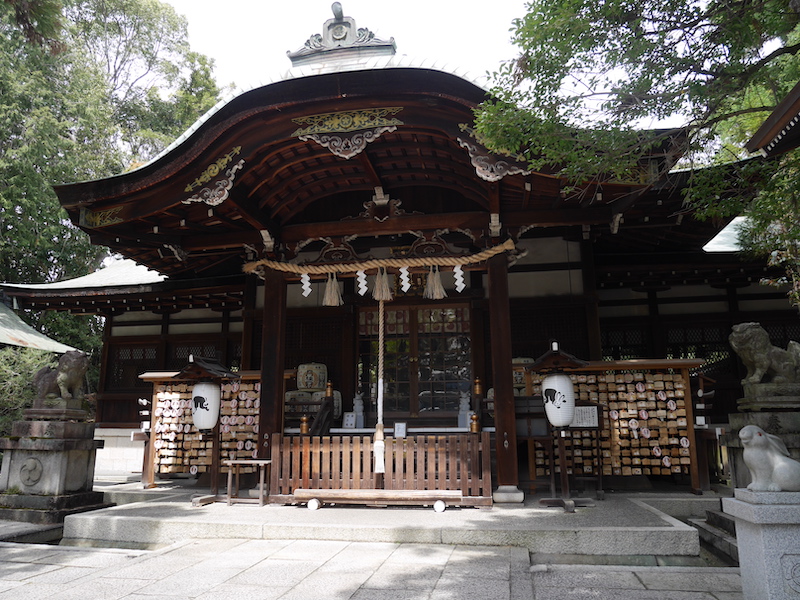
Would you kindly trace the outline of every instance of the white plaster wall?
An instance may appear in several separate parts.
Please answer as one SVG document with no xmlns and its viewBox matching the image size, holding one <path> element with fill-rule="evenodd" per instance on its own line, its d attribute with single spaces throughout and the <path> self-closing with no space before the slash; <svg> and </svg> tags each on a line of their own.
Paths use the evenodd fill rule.
<svg viewBox="0 0 800 600">
<path fill-rule="evenodd" d="M 579 295 L 583 294 L 582 276 L 580 271 L 562 270 L 564 271 L 548 271 L 532 273 L 509 273 L 509 297 L 514 298 L 539 298 L 551 296 Z M 488 276 L 484 275 L 484 287 L 488 286 Z"/>
<path fill-rule="evenodd" d="M 203 333 L 218 334 L 222 332 L 222 323 L 196 323 L 182 324 L 170 324 L 168 330 L 169 334 L 192 334 Z"/>
<path fill-rule="evenodd" d="M 96 454 L 95 471 L 96 475 L 125 475 L 133 473 L 141 473 L 144 453 L 144 442 L 131 442 L 131 434 L 139 429 L 96 428 L 94 439 L 104 441 L 104 447 L 98 450 Z"/>
<path fill-rule="evenodd" d="M 578 242 L 568 242 L 559 237 L 553 237 L 549 238 L 525 239 L 519 241 L 517 248 L 528 250 L 527 255 L 519 259 L 516 264 L 518 265 L 551 263 L 566 262 L 580 262 L 581 258 L 580 245 Z"/>
<path fill-rule="evenodd" d="M 119 323 L 132 322 L 145 321 L 160 320 L 162 317 L 150 311 L 129 311 L 131 312 L 122 313 L 114 316 L 113 323 Z"/>
<path fill-rule="evenodd" d="M 640 292 L 636 292 L 628 288 L 622 288 L 618 289 L 602 289 L 598 290 L 598 301 L 624 301 L 633 300 L 642 302 L 642 304 L 622 306 L 601 306 L 598 310 L 600 318 L 643 317 L 648 316 L 647 294 Z"/>
<path fill-rule="evenodd" d="M 144 326 L 140 325 L 134 326 L 126 326 L 124 327 L 112 326 L 111 331 L 111 335 L 115 337 L 134 336 L 148 336 L 159 335 L 161 331 L 161 327 L 158 325 L 148 325 Z"/>
</svg>

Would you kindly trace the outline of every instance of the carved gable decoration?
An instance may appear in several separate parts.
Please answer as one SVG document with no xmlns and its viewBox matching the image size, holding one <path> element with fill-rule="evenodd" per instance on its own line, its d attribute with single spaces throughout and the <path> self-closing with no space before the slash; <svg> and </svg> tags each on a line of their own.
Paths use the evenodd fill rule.
<svg viewBox="0 0 800 600">
<path fill-rule="evenodd" d="M 377 140 L 382 134 L 395 131 L 398 125 L 403 125 L 402 121 L 392 116 L 403 110 L 402 107 L 383 107 L 312 115 L 292 119 L 299 125 L 307 125 L 296 130 L 293 135 L 304 141 L 312 140 L 328 150 L 333 154 L 342 158 L 348 159 L 362 152 L 370 142 Z"/>
<path fill-rule="evenodd" d="M 523 168 L 518 165 L 491 154 L 485 149 L 474 143 L 468 141 L 461 138 L 457 138 L 459 145 L 469 153 L 471 163 L 479 177 L 490 182 L 495 182 L 501 180 L 504 176 L 519 174 L 527 175 L 532 172 Z"/>
<path fill-rule="evenodd" d="M 243 168 L 245 163 L 243 159 L 234 164 L 230 168 L 226 168 L 241 151 L 241 146 L 237 146 L 225 155 L 210 164 L 192 181 L 187 184 L 184 191 L 190 193 L 201 188 L 190 197 L 181 202 L 187 204 L 202 202 L 210 206 L 217 206 L 227 199 L 234 182 L 237 172 Z M 210 183 L 212 185 L 204 185 Z"/>
</svg>

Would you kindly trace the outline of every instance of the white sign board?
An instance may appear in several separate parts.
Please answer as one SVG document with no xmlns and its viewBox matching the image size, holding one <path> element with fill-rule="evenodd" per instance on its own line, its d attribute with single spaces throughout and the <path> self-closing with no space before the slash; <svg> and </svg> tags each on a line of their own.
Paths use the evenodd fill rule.
<svg viewBox="0 0 800 600">
<path fill-rule="evenodd" d="M 573 420 L 570 425 L 571 428 L 599 428 L 598 411 L 598 406 L 576 406 Z"/>
</svg>

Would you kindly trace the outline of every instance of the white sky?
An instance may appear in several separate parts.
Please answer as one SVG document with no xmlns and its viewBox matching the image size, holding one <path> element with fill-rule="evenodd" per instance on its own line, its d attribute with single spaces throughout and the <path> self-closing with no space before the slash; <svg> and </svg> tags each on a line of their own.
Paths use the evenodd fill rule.
<svg viewBox="0 0 800 600">
<path fill-rule="evenodd" d="M 448 66 L 449 70 L 466 69 L 474 79 L 496 69 L 502 61 L 515 58 L 517 51 L 509 42 L 512 19 L 525 15 L 525 0 L 496 0 L 487 3 L 474 0 L 340 0 L 345 16 L 355 19 L 357 27 L 370 29 L 379 39 L 395 38 L 398 55 L 435 60 L 439 66 Z M 269 77 L 287 70 L 291 64 L 285 52 L 299 49 L 312 34 L 321 33 L 323 23 L 333 17 L 331 6 L 334 0 L 230 0 L 223 2 L 204 0 L 165 0 L 188 19 L 191 48 L 216 60 L 215 76 L 219 84 L 235 83 L 239 89 L 249 89 L 268 81 Z"/>
</svg>

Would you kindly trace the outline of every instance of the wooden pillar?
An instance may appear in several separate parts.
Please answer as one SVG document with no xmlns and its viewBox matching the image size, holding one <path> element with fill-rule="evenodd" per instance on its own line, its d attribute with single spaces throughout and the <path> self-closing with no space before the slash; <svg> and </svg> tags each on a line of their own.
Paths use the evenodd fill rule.
<svg viewBox="0 0 800 600">
<path fill-rule="evenodd" d="M 264 280 L 263 334 L 262 344 L 260 404 L 259 421 L 259 434 L 261 442 L 258 449 L 258 458 L 269 458 L 272 453 L 269 445 L 273 433 L 282 433 L 283 419 L 283 394 L 285 361 L 284 356 L 287 284 L 282 274 L 267 269 Z"/>
<path fill-rule="evenodd" d="M 648 290 L 648 323 L 650 338 L 650 351 L 652 356 L 663 357 L 667 356 L 667 341 L 664 328 L 661 322 L 658 292 L 654 290 Z"/>
<path fill-rule="evenodd" d="M 590 240 L 582 240 L 581 247 L 582 279 L 587 325 L 587 331 L 590 360 L 602 360 L 602 346 L 598 304 L 598 297 L 596 287 L 596 277 L 593 250 L 593 246 Z"/>
<path fill-rule="evenodd" d="M 243 323 L 241 342 L 242 349 L 241 354 L 241 370 L 249 370 L 257 368 L 253 360 L 253 331 L 256 301 L 257 286 L 258 278 L 252 274 L 246 280 L 244 292 L 242 317 Z"/>
<path fill-rule="evenodd" d="M 495 396 L 496 456 L 498 490 L 495 494 L 495 502 L 521 502 L 525 497 L 518 489 L 519 484 L 516 433 L 515 402 L 513 391 L 511 332 L 509 309 L 508 270 L 507 258 L 505 254 L 500 254 L 488 259 L 489 309 L 493 381 Z"/>
</svg>

